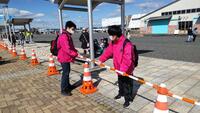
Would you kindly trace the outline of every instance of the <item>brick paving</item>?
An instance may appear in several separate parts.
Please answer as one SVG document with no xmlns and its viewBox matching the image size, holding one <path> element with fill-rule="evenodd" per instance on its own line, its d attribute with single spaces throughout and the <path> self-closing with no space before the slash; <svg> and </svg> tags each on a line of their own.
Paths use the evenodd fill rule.
<svg viewBox="0 0 200 113">
<path fill-rule="evenodd" d="M 16 58 L 12 58 L 10 55 L 5 52 L 0 51 L 2 57 L 7 59 L 3 62 L 1 62 L 0 67 L 0 113 L 111 113 L 115 111 L 110 107 L 108 107 L 92 100 L 89 96 L 83 95 L 76 89 L 72 91 L 73 95 L 69 97 L 63 96 L 60 93 L 60 82 L 56 79 L 51 77 L 47 77 L 43 70 L 39 68 L 31 67 L 28 63 L 28 61 L 21 61 Z"/>
</svg>

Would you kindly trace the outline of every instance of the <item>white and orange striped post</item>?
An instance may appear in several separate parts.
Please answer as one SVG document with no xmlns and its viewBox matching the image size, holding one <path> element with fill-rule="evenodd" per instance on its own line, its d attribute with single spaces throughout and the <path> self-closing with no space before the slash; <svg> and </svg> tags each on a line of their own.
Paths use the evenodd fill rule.
<svg viewBox="0 0 200 113">
<path fill-rule="evenodd" d="M 165 84 L 161 84 L 157 91 L 158 95 L 157 99 L 155 104 L 154 111 L 153 113 L 169 113 L 168 104 L 167 99 L 168 89 L 167 89 Z"/>
<path fill-rule="evenodd" d="M 177 99 L 194 105 L 200 106 L 200 102 L 197 102 L 196 100 L 184 97 L 179 96 L 174 94 L 170 92 L 169 91 L 168 96 L 169 96 Z"/>
</svg>

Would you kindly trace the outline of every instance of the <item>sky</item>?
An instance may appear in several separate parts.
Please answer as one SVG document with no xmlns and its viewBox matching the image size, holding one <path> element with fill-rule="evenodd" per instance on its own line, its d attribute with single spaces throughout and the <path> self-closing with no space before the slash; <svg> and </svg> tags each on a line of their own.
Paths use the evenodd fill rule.
<svg viewBox="0 0 200 113">
<path fill-rule="evenodd" d="M 34 18 L 33 22 L 31 24 L 32 27 L 49 28 L 59 28 L 58 12 L 57 7 L 58 9 L 58 5 L 51 3 L 50 0 L 10 0 L 9 4 L 8 5 L 9 9 L 8 10 L 10 15 L 14 15 L 16 17 L 30 18 Z M 175 1 L 173 0 L 125 0 L 126 4 L 125 5 L 125 16 L 129 15 L 138 14 L 148 13 L 165 5 L 169 3 Z M 119 5 L 114 4 L 102 3 L 93 10 L 93 25 L 96 26 L 101 26 L 101 22 L 102 18 L 107 18 L 120 16 L 120 9 Z M 88 27 L 88 13 L 86 12 L 63 11 L 63 19 L 64 23 L 69 20 L 74 21 L 77 25 L 79 27 Z M 0 9 L 0 14 L 2 13 L 2 9 Z"/>
</svg>

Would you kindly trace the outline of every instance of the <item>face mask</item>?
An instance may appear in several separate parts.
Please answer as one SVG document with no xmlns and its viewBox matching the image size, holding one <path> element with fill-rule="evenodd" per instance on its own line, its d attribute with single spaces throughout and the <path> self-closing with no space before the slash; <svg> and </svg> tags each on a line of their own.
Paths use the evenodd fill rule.
<svg viewBox="0 0 200 113">
<path fill-rule="evenodd" d="M 70 29 L 69 32 L 69 33 L 74 34 L 75 31 Z"/>
<path fill-rule="evenodd" d="M 110 40 L 113 40 L 112 36 L 109 36 Z"/>
</svg>

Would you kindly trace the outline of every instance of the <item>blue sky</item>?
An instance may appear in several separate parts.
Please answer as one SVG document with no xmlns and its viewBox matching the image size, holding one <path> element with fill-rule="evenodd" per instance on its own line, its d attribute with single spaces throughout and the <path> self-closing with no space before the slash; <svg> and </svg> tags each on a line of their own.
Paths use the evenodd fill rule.
<svg viewBox="0 0 200 113">
<path fill-rule="evenodd" d="M 56 4 L 52 4 L 50 1 L 46 0 L 10 0 L 9 4 L 8 5 L 9 9 L 9 13 L 16 16 L 17 17 L 34 17 L 34 21 L 31 25 L 34 27 L 55 28 L 59 28 L 58 13 Z M 126 15 L 129 15 L 143 13 L 147 13 L 167 4 L 175 0 L 125 0 L 126 2 Z M 101 20 L 102 18 L 115 17 L 120 15 L 120 6 L 116 5 L 104 3 L 96 7 L 93 14 L 94 20 L 94 26 L 101 26 Z M 72 20 L 72 21 L 76 22 L 78 27 L 85 27 L 89 26 L 87 20 L 88 16 L 86 12 L 79 12 L 65 11 L 63 12 L 64 22 L 68 20 Z M 2 12 L 1 10 L 0 13 Z"/>
</svg>

